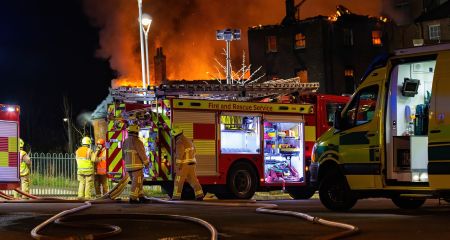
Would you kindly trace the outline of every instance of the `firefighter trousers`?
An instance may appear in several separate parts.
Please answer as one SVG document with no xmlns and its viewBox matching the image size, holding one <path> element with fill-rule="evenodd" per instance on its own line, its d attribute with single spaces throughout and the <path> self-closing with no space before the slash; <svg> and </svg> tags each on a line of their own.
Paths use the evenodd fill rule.
<svg viewBox="0 0 450 240">
<path fill-rule="evenodd" d="M 78 174 L 77 176 L 78 182 L 79 180 L 78 197 L 80 199 L 91 199 L 92 197 L 92 191 L 94 187 L 94 174 L 87 175 L 83 174 Z"/>
<path fill-rule="evenodd" d="M 108 192 L 108 188 L 107 175 L 105 174 L 99 175 L 101 174 L 96 174 L 95 177 L 94 181 L 95 189 L 95 193 L 97 198 L 102 196 Z"/>
<path fill-rule="evenodd" d="M 138 198 L 144 197 L 143 188 L 143 180 L 144 176 L 143 173 L 143 169 L 139 169 L 141 170 L 129 171 L 128 173 L 131 179 L 131 189 L 129 198 L 133 200 L 138 200 Z"/>
<path fill-rule="evenodd" d="M 30 181 L 30 175 L 20 176 L 21 182 L 21 190 L 27 193 L 29 193 Z M 22 195 L 14 191 L 14 197 L 16 198 L 18 198 Z M 27 199 L 27 197 L 23 196 L 21 197 Z"/>
<path fill-rule="evenodd" d="M 196 199 L 197 198 L 201 198 L 204 196 L 201 185 L 200 184 L 198 180 L 195 171 L 197 166 L 193 163 L 185 163 L 181 164 L 177 164 L 176 172 L 176 176 L 174 184 L 174 190 L 172 199 L 176 200 L 181 199 L 181 196 L 183 188 L 185 181 L 187 181 L 194 190 Z"/>
</svg>

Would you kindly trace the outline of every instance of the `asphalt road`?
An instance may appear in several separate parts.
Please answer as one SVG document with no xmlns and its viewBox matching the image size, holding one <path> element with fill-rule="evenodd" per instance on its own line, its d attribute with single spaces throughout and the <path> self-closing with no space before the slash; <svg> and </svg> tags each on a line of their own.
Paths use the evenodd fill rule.
<svg viewBox="0 0 450 240">
<path fill-rule="evenodd" d="M 189 215 L 203 219 L 214 225 L 220 233 L 220 239 L 319 239 L 330 234 L 336 233 L 341 230 L 310 223 L 304 220 L 286 216 L 269 215 L 257 213 L 253 207 L 227 207 L 195 206 L 160 204 L 148 204 L 132 205 L 125 203 L 119 204 L 97 205 L 79 214 L 86 215 L 84 222 L 95 223 L 112 223 L 119 226 L 123 229 L 122 234 L 109 239 L 159 239 L 164 240 L 209 239 L 209 232 L 200 226 L 192 223 L 163 220 L 135 220 L 125 215 L 122 219 L 92 219 L 91 214 L 114 214 L 118 213 L 163 214 Z M 302 212 L 329 220 L 343 222 L 357 226 L 360 230 L 359 234 L 353 236 L 346 239 L 416 239 L 420 240 L 429 239 L 450 239 L 450 205 L 444 202 L 440 203 L 436 200 L 428 200 L 424 206 L 417 210 L 405 210 L 399 209 L 388 199 L 376 199 L 360 200 L 351 211 L 344 213 L 331 212 L 323 207 L 318 199 L 304 201 L 291 200 L 269 201 L 265 202 L 278 204 L 281 209 Z M 0 239 L 31 239 L 30 232 L 34 227 L 60 211 L 78 206 L 81 204 L 53 203 L 0 203 Z M 54 235 L 80 234 L 94 231 L 95 230 L 70 228 L 53 225 L 44 232 Z"/>
</svg>

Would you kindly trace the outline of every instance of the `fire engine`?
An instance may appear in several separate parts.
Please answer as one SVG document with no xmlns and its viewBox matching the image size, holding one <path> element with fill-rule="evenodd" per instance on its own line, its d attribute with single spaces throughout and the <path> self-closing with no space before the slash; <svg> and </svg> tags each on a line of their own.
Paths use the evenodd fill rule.
<svg viewBox="0 0 450 240">
<path fill-rule="evenodd" d="M 20 110 L 19 106 L 13 105 L 0 104 L 0 190 L 7 190 L 14 189 L 20 186 L 19 163 L 20 159 L 19 158 L 19 120 Z"/>
<path fill-rule="evenodd" d="M 219 198 L 224 199 L 232 198 L 245 199 L 251 198 L 256 191 L 284 189 L 295 198 L 310 198 L 315 190 L 309 187 L 308 181 L 309 177 L 308 168 L 311 149 L 317 135 L 324 131 L 325 125 L 333 121 L 330 117 L 337 104 L 344 104 L 349 98 L 315 94 L 318 87 L 318 83 L 296 83 L 292 80 L 284 80 L 271 83 L 245 86 L 204 84 L 164 85 L 152 91 L 134 88 L 110 89 L 114 102 L 108 106 L 107 153 L 108 170 L 111 175 L 122 176 L 124 168 L 122 158 L 121 143 L 126 137 L 126 126 L 131 123 L 138 123 L 141 127 L 140 137 L 143 141 L 152 164 L 146 171 L 146 184 L 160 184 L 168 193 L 172 193 L 173 179 L 173 139 L 170 134 L 170 130 L 174 125 L 182 128 L 186 136 L 192 139 L 197 151 L 197 175 L 205 191 L 213 193 Z M 266 103 L 261 100 L 291 93 L 300 92 L 303 99 L 312 103 Z M 330 110 L 329 114 L 316 114 L 316 107 L 323 111 Z"/>
</svg>

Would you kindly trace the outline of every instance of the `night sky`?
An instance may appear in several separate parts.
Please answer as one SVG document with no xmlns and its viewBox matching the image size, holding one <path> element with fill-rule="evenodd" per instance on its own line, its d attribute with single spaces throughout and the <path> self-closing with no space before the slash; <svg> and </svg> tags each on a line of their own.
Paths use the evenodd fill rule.
<svg viewBox="0 0 450 240">
<path fill-rule="evenodd" d="M 63 119 L 63 96 L 67 96 L 72 106 L 72 113 L 74 122 L 80 113 L 93 110 L 107 95 L 110 82 L 114 77 L 114 73 L 110 68 L 107 61 L 95 57 L 95 52 L 98 47 L 98 30 L 91 26 L 88 18 L 83 12 L 82 0 L 17 0 L 13 1 L 1 1 L 0 6 L 0 103 L 17 104 L 21 106 L 21 137 L 30 145 L 33 152 L 63 152 L 67 142 L 67 136 Z"/>
</svg>

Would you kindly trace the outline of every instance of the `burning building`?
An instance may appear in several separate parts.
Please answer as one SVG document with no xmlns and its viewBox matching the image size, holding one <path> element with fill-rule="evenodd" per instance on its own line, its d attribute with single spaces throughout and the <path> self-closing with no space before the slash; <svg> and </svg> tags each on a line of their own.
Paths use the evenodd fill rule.
<svg viewBox="0 0 450 240">
<path fill-rule="evenodd" d="M 366 16 L 355 14 L 343 6 L 338 6 L 335 16 L 317 16 L 299 20 L 297 8 L 301 5 L 296 6 L 293 0 L 286 0 L 286 15 L 281 24 L 250 27 L 248 31 L 248 40 L 250 61 L 254 69 L 262 66 L 262 71 L 266 73 L 266 80 L 299 76 L 302 82 L 320 82 L 320 92 L 337 94 L 352 93 L 358 84 L 366 69 L 377 55 L 388 52 L 389 48 L 389 30 L 392 24 L 387 18 Z"/>
</svg>

